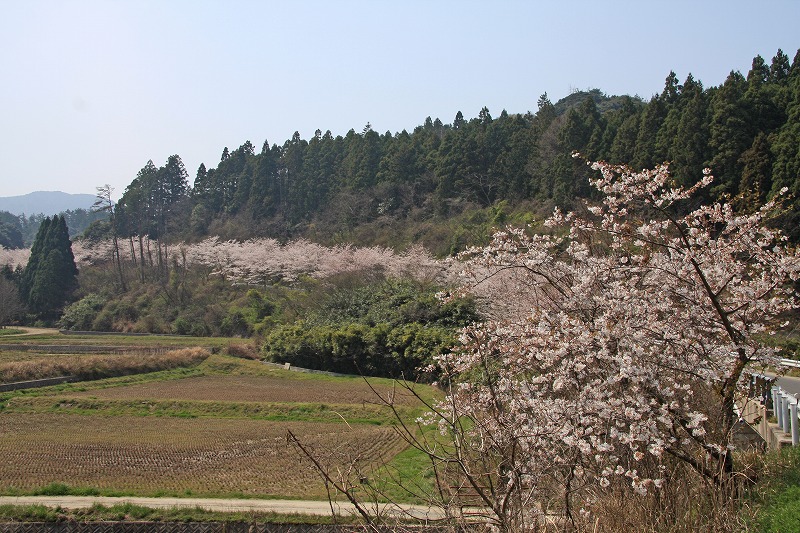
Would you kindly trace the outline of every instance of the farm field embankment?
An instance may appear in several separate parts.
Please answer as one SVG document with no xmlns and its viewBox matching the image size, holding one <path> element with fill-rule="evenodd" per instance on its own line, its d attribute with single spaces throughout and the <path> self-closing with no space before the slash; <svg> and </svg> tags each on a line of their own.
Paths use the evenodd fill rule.
<svg viewBox="0 0 800 533">
<path fill-rule="evenodd" d="M 380 471 L 400 454 L 404 477 L 421 475 L 422 468 L 407 456 L 406 445 L 392 429 L 393 416 L 375 394 L 393 398 L 401 413 L 413 418 L 421 412 L 411 396 L 389 380 L 331 376 L 298 373 L 209 351 L 223 351 L 229 340 L 116 337 L 76 338 L 65 336 L 56 338 L 27 337 L 17 350 L 0 349 L 0 365 L 38 361 L 69 356 L 28 350 L 24 345 L 69 344 L 77 340 L 75 346 L 112 345 L 119 351 L 102 355 L 111 359 L 130 356 L 125 351 L 166 346 L 169 350 L 190 346 L 197 340 L 207 348 L 205 359 L 177 368 L 0 394 L 0 493 L 8 495 L 62 492 L 79 494 L 326 499 L 329 493 L 313 465 L 286 440 L 289 429 L 333 471 L 349 472 L 377 484 Z M 419 387 L 420 393 L 429 398 L 435 393 L 431 387 Z M 398 496 L 398 491 L 388 488 L 389 493 Z"/>
</svg>

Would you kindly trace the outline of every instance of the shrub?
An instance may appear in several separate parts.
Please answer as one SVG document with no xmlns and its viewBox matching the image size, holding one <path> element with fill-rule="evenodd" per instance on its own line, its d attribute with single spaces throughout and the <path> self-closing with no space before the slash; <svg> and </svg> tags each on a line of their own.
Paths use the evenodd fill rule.
<svg viewBox="0 0 800 533">
<path fill-rule="evenodd" d="M 72 304 L 67 307 L 58 323 L 59 328 L 76 331 L 84 331 L 91 330 L 98 315 L 106 302 L 105 298 L 98 294 L 92 293 Z"/>
<path fill-rule="evenodd" d="M 228 355 L 245 359 L 258 360 L 261 358 L 258 348 L 252 344 L 229 344 L 224 352 Z"/>
</svg>

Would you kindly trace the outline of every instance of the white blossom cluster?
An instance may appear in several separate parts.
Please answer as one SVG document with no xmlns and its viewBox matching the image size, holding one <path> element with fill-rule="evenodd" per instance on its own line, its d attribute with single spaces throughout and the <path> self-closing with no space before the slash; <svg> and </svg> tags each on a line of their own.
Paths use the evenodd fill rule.
<svg viewBox="0 0 800 533">
<path fill-rule="evenodd" d="M 442 355 L 438 363 L 452 386 L 436 417 L 444 434 L 464 433 L 459 449 L 478 452 L 463 465 L 500 488 L 495 513 L 507 512 L 509 502 L 542 502 L 551 497 L 578 499 L 579 507 L 613 483 L 626 485 L 641 495 L 668 482 L 671 463 L 718 484 L 733 474 L 731 439 L 735 418 L 733 407 L 747 366 L 771 361 L 775 351 L 759 343 L 759 336 L 779 328 L 779 317 L 797 306 L 791 283 L 800 277 L 800 256 L 779 233 L 764 224 L 776 207 L 774 201 L 752 214 L 736 215 L 727 203 L 710 205 L 685 213 L 684 202 L 713 179 L 707 173 L 696 186 L 686 189 L 671 186 L 667 167 L 635 173 L 624 167 L 593 163 L 602 176 L 591 183 L 604 195 L 602 202 L 580 213 L 555 213 L 547 222 L 552 232 L 532 235 L 520 228 L 497 232 L 489 246 L 468 250 L 463 256 L 469 288 L 480 290 L 482 283 L 489 284 L 494 299 L 507 303 L 486 322 L 463 330 L 460 349 Z"/>
<path fill-rule="evenodd" d="M 266 238 L 243 241 L 222 241 L 213 237 L 198 243 L 184 246 L 189 263 L 206 265 L 212 268 L 213 272 L 230 279 L 247 283 L 262 283 L 266 280 L 282 279 L 292 281 L 303 275 L 321 279 L 337 274 L 374 269 L 380 270 L 390 277 L 410 276 L 419 279 L 433 280 L 444 274 L 444 264 L 434 258 L 423 247 L 413 247 L 403 253 L 396 253 L 390 249 L 379 247 L 356 247 L 349 245 L 327 247 L 305 240 L 297 240 L 282 244 L 275 240 Z"/>
<path fill-rule="evenodd" d="M 13 270 L 20 266 L 24 267 L 28 262 L 30 255 L 30 249 L 7 249 L 1 246 L 0 247 L 0 266 L 9 265 Z"/>
<path fill-rule="evenodd" d="M 234 282 L 256 285 L 278 280 L 295 281 L 301 276 L 323 279 L 338 274 L 368 270 L 379 270 L 389 277 L 411 277 L 423 281 L 440 281 L 449 276 L 447 263 L 436 259 L 423 247 L 413 246 L 401 254 L 383 247 L 357 247 L 350 245 L 328 247 L 305 240 L 297 240 L 282 244 L 275 239 L 263 238 L 240 241 L 224 241 L 213 236 L 197 243 L 182 243 L 170 245 L 167 253 L 178 260 L 180 265 L 209 267 L 212 275 L 219 275 Z M 111 240 L 97 242 L 77 241 L 73 243 L 73 252 L 79 265 L 110 261 L 113 256 L 113 244 Z M 156 253 L 156 242 L 145 238 L 142 246 L 135 236 L 132 240 L 122 239 L 118 242 L 122 262 L 138 261 L 143 252 L 148 262 Z"/>
</svg>

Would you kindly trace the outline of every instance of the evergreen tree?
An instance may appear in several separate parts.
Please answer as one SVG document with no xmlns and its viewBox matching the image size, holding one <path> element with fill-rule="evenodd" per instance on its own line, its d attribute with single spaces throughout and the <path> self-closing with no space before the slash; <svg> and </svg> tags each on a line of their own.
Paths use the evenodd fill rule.
<svg viewBox="0 0 800 533">
<path fill-rule="evenodd" d="M 0 246 L 7 249 L 24 248 L 24 243 L 21 224 L 19 218 L 11 213 L 6 211 L 0 211 Z"/>
<path fill-rule="evenodd" d="M 458 129 L 464 126 L 465 122 L 463 115 L 461 111 L 458 111 L 456 115 L 453 123 L 453 127 L 454 129 Z"/>
<path fill-rule="evenodd" d="M 776 55 L 773 59 L 769 71 L 769 81 L 773 83 L 779 83 L 783 81 L 789 76 L 790 64 L 788 56 L 779 48 Z"/>
<path fill-rule="evenodd" d="M 692 185 L 702 177 L 702 172 L 707 159 L 708 133 L 708 106 L 707 97 L 700 83 L 695 81 L 690 74 L 683 86 L 681 97 L 683 104 L 676 134 L 669 157 L 673 162 L 672 170 L 673 175 L 678 182 L 684 185 Z"/>
<path fill-rule="evenodd" d="M 658 133 L 667 115 L 668 110 L 664 100 L 658 95 L 652 98 L 642 113 L 633 153 L 633 158 L 630 163 L 632 167 L 638 169 L 651 168 L 667 160 L 666 152 L 659 152 L 656 148 Z"/>
<path fill-rule="evenodd" d="M 32 248 L 31 258 L 23 273 L 23 295 L 30 310 L 45 319 L 54 319 L 69 299 L 77 284 L 77 270 L 64 216 L 55 216 L 52 220 L 48 217 L 43 223 Z"/>
<path fill-rule="evenodd" d="M 608 122 L 603 135 L 603 146 L 602 153 L 612 162 L 628 164 L 633 161 L 638 133 L 640 128 L 641 106 L 633 98 L 625 96 L 623 100 L 622 107 L 616 111 Z"/>
<path fill-rule="evenodd" d="M 743 152 L 749 148 L 753 141 L 750 117 L 743 96 L 746 89 L 746 81 L 739 72 L 731 72 L 723 85 L 715 91 L 711 104 L 711 115 L 709 149 L 713 155 L 709 165 L 715 177 L 714 191 L 718 193 L 727 193 L 734 197 L 737 193 L 737 187 L 742 170 L 740 158 Z"/>
<path fill-rule="evenodd" d="M 43 257 L 47 254 L 46 246 L 47 236 L 51 224 L 51 220 L 48 216 L 41 223 L 35 237 L 31 250 L 28 262 L 20 278 L 20 293 L 24 301 L 29 301 L 31 289 L 33 285 L 35 275 L 43 261 Z"/>
<path fill-rule="evenodd" d="M 770 188 L 770 182 L 772 162 L 769 143 L 767 139 L 767 135 L 762 132 L 754 140 L 752 146 L 741 155 L 739 162 L 742 167 L 742 171 L 739 186 L 739 193 L 735 203 L 736 207 L 742 212 L 753 212 L 765 202 Z"/>
</svg>

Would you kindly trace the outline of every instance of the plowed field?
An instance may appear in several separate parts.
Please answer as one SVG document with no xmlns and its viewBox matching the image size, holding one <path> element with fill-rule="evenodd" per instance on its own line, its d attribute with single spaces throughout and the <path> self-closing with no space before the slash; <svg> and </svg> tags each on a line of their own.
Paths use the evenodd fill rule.
<svg viewBox="0 0 800 533">
<path fill-rule="evenodd" d="M 0 494 L 30 494 L 54 486 L 81 493 L 223 497 L 240 496 L 324 499 L 327 494 L 323 481 L 309 460 L 286 438 L 289 430 L 332 472 L 347 473 L 359 483 L 360 476 L 382 466 L 407 447 L 390 425 L 393 417 L 362 378 L 303 374 L 222 355 L 213 355 L 193 367 L 4 393 L 0 394 Z M 386 380 L 369 380 L 382 397 L 393 396 L 401 412 L 413 417 L 420 412 L 410 394 Z M 31 349 L 6 349 L 0 360 L 12 364 L 32 364 L 37 355 L 44 359 L 61 358 Z M 137 338 L 133 348 L 145 343 Z"/>
<path fill-rule="evenodd" d="M 321 498 L 325 496 L 324 487 L 309 461 L 287 443 L 286 434 L 288 428 L 308 446 L 318 451 L 325 462 L 335 468 L 343 468 L 357 455 L 365 468 L 391 457 L 404 447 L 391 428 L 360 425 L 305 423 L 276 423 L 252 420 L 196 419 L 141 417 L 92 417 L 58 414 L 3 414 L 0 418 L 0 479 L 6 489 L 32 490 L 57 482 L 74 486 L 113 490 L 136 494 L 224 494 L 267 495 L 306 498 Z"/>
<path fill-rule="evenodd" d="M 287 379 L 287 373 L 281 377 L 264 375 L 236 375 L 191 377 L 177 380 L 153 382 L 84 392 L 79 396 L 90 396 L 103 399 L 131 399 L 260 402 L 318 403 L 341 404 L 374 404 L 379 400 L 369 385 L 359 378 L 343 378 L 338 380 L 322 379 Z M 384 384 L 374 384 L 374 389 L 383 397 L 393 397 L 398 405 L 409 405 L 415 403 L 408 392 Z"/>
</svg>

